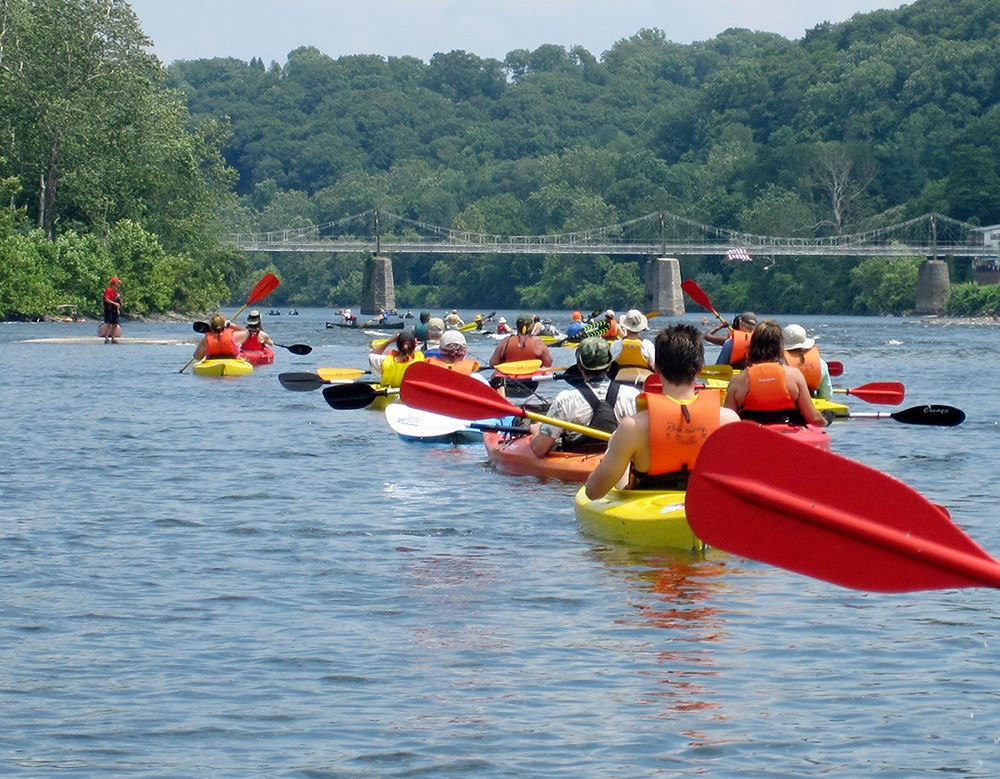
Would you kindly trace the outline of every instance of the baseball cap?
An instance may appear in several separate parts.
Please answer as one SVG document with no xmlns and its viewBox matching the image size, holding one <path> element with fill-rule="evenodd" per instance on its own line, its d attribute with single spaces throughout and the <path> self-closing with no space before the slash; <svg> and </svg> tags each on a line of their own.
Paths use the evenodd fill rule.
<svg viewBox="0 0 1000 779">
<path fill-rule="evenodd" d="M 605 339 L 598 337 L 587 337 L 577 346 L 577 358 L 581 366 L 585 369 L 593 371 L 603 370 L 611 365 L 610 347 Z"/>
</svg>

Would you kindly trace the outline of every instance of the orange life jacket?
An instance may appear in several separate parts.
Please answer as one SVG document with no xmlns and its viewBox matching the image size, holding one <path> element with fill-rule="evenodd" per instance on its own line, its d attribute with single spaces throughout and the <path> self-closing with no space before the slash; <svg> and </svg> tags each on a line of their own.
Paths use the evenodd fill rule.
<svg viewBox="0 0 1000 779">
<path fill-rule="evenodd" d="M 748 333 L 740 330 L 734 330 L 731 335 L 732 345 L 729 362 L 732 366 L 741 368 L 745 365 L 747 360 L 752 333 Z"/>
<path fill-rule="evenodd" d="M 206 345 L 205 359 L 234 358 L 239 357 L 240 347 L 234 340 L 234 330 L 227 328 L 220 333 L 216 333 L 211 331 L 205 333 Z"/>
<path fill-rule="evenodd" d="M 509 336 L 501 346 L 500 355 L 500 362 L 516 362 L 526 360 L 540 359 L 538 344 L 542 342 L 538 338 L 522 334 Z"/>
<path fill-rule="evenodd" d="M 639 410 L 645 406 L 649 413 L 650 451 L 650 461 L 649 476 L 690 471 L 693 467 L 702 446 L 709 435 L 719 427 L 721 402 L 720 390 L 702 390 L 690 401 L 679 401 L 667 395 L 659 394 L 642 394 L 637 401 Z"/>
<path fill-rule="evenodd" d="M 788 389 L 785 368 L 782 364 L 775 362 L 753 364 L 746 369 L 748 380 L 748 389 L 740 410 L 758 410 L 769 411 L 795 409 L 797 406 Z"/>
<path fill-rule="evenodd" d="M 807 350 L 784 351 L 785 360 L 790 366 L 798 368 L 802 373 L 811 392 L 815 391 L 819 387 L 822 377 L 822 369 L 820 361 L 820 355 L 818 347 L 814 346 Z"/>
<path fill-rule="evenodd" d="M 470 375 L 479 369 L 480 365 L 478 361 L 468 358 L 452 363 L 448 363 L 437 357 L 429 357 L 425 360 L 431 364 L 451 370 L 466 375 Z"/>
</svg>

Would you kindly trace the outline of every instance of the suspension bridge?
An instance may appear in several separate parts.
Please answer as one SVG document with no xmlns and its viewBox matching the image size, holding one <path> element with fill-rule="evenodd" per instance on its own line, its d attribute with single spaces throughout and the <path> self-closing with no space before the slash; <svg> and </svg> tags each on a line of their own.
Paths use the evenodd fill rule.
<svg viewBox="0 0 1000 779">
<path fill-rule="evenodd" d="M 777 237 L 736 231 L 710 226 L 663 210 L 615 224 L 564 233 L 541 235 L 500 235 L 443 227 L 375 209 L 319 225 L 256 233 L 242 233 L 231 236 L 231 243 L 238 249 L 249 252 L 364 252 L 378 255 L 402 253 L 503 255 L 522 254 L 579 254 L 667 256 L 718 255 L 742 258 L 783 256 L 972 258 L 979 259 L 997 256 L 996 236 L 990 241 L 987 229 L 932 213 L 903 222 L 854 233 L 819 237 Z"/>
</svg>

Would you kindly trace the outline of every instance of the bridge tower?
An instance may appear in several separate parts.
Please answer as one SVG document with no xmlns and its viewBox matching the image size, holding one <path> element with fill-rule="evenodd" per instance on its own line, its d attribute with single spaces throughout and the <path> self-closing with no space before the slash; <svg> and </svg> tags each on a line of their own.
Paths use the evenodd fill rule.
<svg viewBox="0 0 1000 779">
<path fill-rule="evenodd" d="M 919 266 L 917 284 L 915 313 L 919 315 L 935 315 L 940 314 L 944 311 L 950 288 L 950 281 L 949 268 L 946 261 L 932 258 L 923 261 Z"/>
<path fill-rule="evenodd" d="M 390 311 L 396 308 L 395 299 L 392 263 L 391 258 L 377 254 L 365 260 L 363 275 L 361 313 L 365 315 L 372 315 L 377 314 L 379 310 Z"/>
<path fill-rule="evenodd" d="M 679 316 L 685 313 L 683 294 L 681 283 L 680 264 L 677 258 L 659 257 L 647 263 L 646 270 L 644 308 L 648 311 L 654 310 L 665 316 Z"/>
</svg>

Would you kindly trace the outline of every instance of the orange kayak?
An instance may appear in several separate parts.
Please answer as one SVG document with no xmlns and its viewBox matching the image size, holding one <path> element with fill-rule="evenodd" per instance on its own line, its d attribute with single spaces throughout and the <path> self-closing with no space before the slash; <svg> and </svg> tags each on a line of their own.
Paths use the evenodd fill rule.
<svg viewBox="0 0 1000 779">
<path fill-rule="evenodd" d="M 552 452 L 544 457 L 537 457 L 530 447 L 530 435 L 511 437 L 503 433 L 483 431 L 483 440 L 490 463 L 500 472 L 513 475 L 526 475 L 572 482 L 584 482 L 603 457 L 603 453 Z"/>
</svg>

